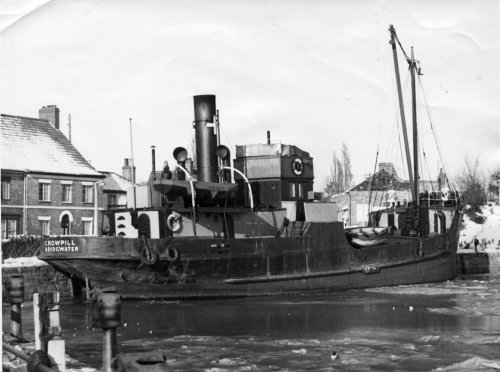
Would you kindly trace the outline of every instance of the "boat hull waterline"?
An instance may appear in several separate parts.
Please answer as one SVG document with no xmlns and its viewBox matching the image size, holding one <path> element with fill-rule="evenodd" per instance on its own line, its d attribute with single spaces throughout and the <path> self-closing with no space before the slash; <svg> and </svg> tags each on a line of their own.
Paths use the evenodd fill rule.
<svg viewBox="0 0 500 372">
<path fill-rule="evenodd" d="M 153 264 L 146 264 L 140 255 L 145 242 L 141 239 L 77 236 L 48 237 L 44 239 L 39 257 L 70 276 L 82 280 L 88 279 L 93 288 L 115 287 L 122 298 L 163 299 L 193 299 L 259 296 L 318 291 L 332 291 L 359 288 L 416 284 L 451 280 L 456 277 L 455 261 L 458 242 L 458 228 L 461 223 L 461 213 L 457 213 L 450 228 L 446 233 L 425 237 L 390 236 L 382 245 L 357 248 L 350 245 L 340 222 L 322 223 L 309 223 L 306 235 L 291 237 L 267 237 L 236 239 L 206 238 L 180 239 L 152 239 L 147 242 L 148 246 L 158 252 L 160 258 Z M 173 246 L 178 256 L 173 258 L 168 250 Z"/>
</svg>

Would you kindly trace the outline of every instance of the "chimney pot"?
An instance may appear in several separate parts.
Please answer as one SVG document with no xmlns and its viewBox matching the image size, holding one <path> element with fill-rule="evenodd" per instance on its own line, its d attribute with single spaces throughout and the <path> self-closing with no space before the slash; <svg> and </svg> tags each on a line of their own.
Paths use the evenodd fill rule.
<svg viewBox="0 0 500 372">
<path fill-rule="evenodd" d="M 39 118 L 48 120 L 53 127 L 54 125 L 54 128 L 59 129 L 59 107 L 58 109 L 56 105 L 46 105 L 48 106 L 43 106 L 39 111 Z"/>
</svg>

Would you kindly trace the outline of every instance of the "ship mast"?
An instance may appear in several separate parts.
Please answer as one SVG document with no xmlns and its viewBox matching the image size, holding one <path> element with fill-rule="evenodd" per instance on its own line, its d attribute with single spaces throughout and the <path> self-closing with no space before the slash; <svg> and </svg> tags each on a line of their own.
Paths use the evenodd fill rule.
<svg viewBox="0 0 500 372">
<path fill-rule="evenodd" d="M 419 187 L 418 148 L 418 141 L 417 118 L 416 97 L 415 78 L 416 62 L 414 58 L 413 46 L 411 49 L 411 60 L 408 62 L 410 66 L 411 79 L 412 93 L 412 113 L 413 135 L 413 149 L 414 171 L 414 180 L 413 193 L 415 197 L 415 206 L 419 207 Z"/>
<path fill-rule="evenodd" d="M 395 70 L 396 80 L 398 92 L 401 120 L 405 149 L 408 170 L 410 185 L 413 186 L 413 175 L 412 168 L 410 153 L 410 148 L 409 148 L 407 131 L 403 101 L 401 85 L 397 53 L 396 46 L 397 34 L 392 24 L 389 29 L 391 34 L 391 38 L 390 43 L 392 47 Z M 413 187 L 412 188 L 412 192 L 413 200 L 416 200 L 416 195 Z"/>
<path fill-rule="evenodd" d="M 407 164 L 412 195 L 415 206 L 419 206 L 419 189 L 418 152 L 418 148 L 416 103 L 415 80 L 415 74 L 417 62 L 415 61 L 412 46 L 411 59 L 407 56 L 398 39 L 393 25 L 390 25 L 389 30 L 391 34 L 390 44 L 392 45 L 398 94 L 404 141 Z M 412 116 L 413 138 L 413 171 L 412 168 L 410 153 L 410 146 L 409 146 L 403 102 L 403 101 L 396 46 L 396 41 L 398 42 L 409 65 L 411 75 L 412 97 Z"/>
</svg>

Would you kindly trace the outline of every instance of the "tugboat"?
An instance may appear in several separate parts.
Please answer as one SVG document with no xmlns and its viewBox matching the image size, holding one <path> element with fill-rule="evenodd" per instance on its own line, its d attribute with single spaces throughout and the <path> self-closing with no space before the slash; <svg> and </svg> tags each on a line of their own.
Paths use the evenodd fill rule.
<svg viewBox="0 0 500 372">
<path fill-rule="evenodd" d="M 397 223 L 387 216 L 395 213 L 394 208 L 372 212 L 370 229 L 356 232 L 369 237 L 368 231 L 373 231 L 376 244 L 353 238 L 353 232 L 344 230 L 343 222 L 337 220 L 337 204 L 314 201 L 313 184 L 314 178 L 313 157 L 295 146 L 271 143 L 269 136 L 267 143 L 236 146 L 236 153 L 232 167 L 230 150 L 219 142 L 219 118 L 214 95 L 194 96 L 194 125 L 196 144 L 196 161 L 192 160 L 184 147 L 178 147 L 172 152 L 177 164 L 171 169 L 166 165 L 161 173 L 155 170 L 155 153 L 153 148 L 153 167 L 148 185 L 134 187 L 128 194 L 128 208 L 105 212 L 103 216 L 103 236 L 80 236 L 44 237 L 38 257 L 71 277 L 88 282 L 95 288 L 114 286 L 123 298 L 148 299 L 200 299 L 273 295 L 314 291 L 327 291 L 443 281 L 456 278 L 455 261 L 461 215 L 459 198 L 435 199 L 433 203 L 421 202 L 417 182 L 413 183 L 413 202 L 398 209 Z M 391 25 L 391 41 L 395 48 L 395 33 Z M 439 216 L 439 223 L 428 223 L 433 216 Z M 416 65 L 411 58 L 410 69 L 415 74 Z M 415 165 L 414 179 L 418 180 L 418 166 Z"/>
</svg>

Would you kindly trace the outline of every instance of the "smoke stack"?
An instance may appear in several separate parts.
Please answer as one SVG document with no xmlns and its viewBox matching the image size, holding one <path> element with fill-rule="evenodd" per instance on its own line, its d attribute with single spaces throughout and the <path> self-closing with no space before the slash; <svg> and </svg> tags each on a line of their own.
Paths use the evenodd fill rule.
<svg viewBox="0 0 500 372">
<path fill-rule="evenodd" d="M 58 109 L 56 105 L 46 105 L 48 106 L 43 106 L 39 111 L 39 118 L 48 120 L 54 128 L 59 129 L 59 107 Z"/>
<path fill-rule="evenodd" d="M 152 171 L 153 181 L 157 180 L 156 179 L 156 175 L 155 158 L 155 146 L 153 145 L 151 146 L 152 152 Z"/>
<path fill-rule="evenodd" d="M 270 131 L 267 131 L 267 144 L 270 145 L 271 143 L 271 138 Z"/>
<path fill-rule="evenodd" d="M 214 115 L 216 115 L 216 95 L 200 95 L 194 97 L 194 110 L 195 118 L 194 122 L 196 143 L 197 169 L 198 181 L 205 182 L 217 182 L 217 156 L 216 154 L 217 140 L 214 130 Z"/>
</svg>

